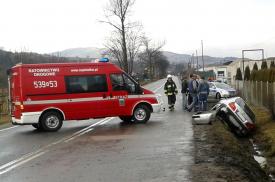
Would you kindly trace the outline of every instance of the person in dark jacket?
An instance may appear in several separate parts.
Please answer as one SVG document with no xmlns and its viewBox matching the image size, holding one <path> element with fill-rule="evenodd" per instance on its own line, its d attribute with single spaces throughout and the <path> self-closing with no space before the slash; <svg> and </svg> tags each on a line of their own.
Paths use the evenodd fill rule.
<svg viewBox="0 0 275 182">
<path fill-rule="evenodd" d="M 181 91 L 182 95 L 183 109 L 187 109 L 187 105 L 188 103 L 187 104 L 188 100 L 187 102 L 188 88 L 188 82 L 187 77 L 184 77 L 182 81 L 182 87 Z"/>
<path fill-rule="evenodd" d="M 170 110 L 173 110 L 174 108 L 174 107 L 176 100 L 176 95 L 178 92 L 177 87 L 175 83 L 172 79 L 172 76 L 170 75 L 167 76 L 167 81 L 164 86 L 164 91 L 168 98 L 168 105 Z"/>
<path fill-rule="evenodd" d="M 190 79 L 188 83 L 189 95 L 190 96 L 192 97 L 192 102 L 191 104 L 187 106 L 187 110 L 190 112 L 194 109 L 195 113 L 197 111 L 198 101 L 198 83 L 196 79 L 197 79 L 197 76 L 194 74 L 190 74 Z"/>
<path fill-rule="evenodd" d="M 209 93 L 209 85 L 207 81 L 206 81 L 204 77 L 201 77 L 201 80 L 199 81 L 198 92 L 199 105 L 200 111 L 206 111 L 207 109 L 207 101 Z"/>
</svg>

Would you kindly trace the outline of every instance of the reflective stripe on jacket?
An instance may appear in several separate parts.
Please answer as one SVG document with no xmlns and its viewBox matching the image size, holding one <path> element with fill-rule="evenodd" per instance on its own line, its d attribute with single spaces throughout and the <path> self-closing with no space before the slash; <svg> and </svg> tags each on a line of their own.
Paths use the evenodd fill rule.
<svg viewBox="0 0 275 182">
<path fill-rule="evenodd" d="M 175 81 L 169 82 L 168 80 L 165 84 L 164 89 L 165 94 L 168 95 L 173 95 L 178 93 L 177 87 L 175 83 L 173 82 Z"/>
</svg>

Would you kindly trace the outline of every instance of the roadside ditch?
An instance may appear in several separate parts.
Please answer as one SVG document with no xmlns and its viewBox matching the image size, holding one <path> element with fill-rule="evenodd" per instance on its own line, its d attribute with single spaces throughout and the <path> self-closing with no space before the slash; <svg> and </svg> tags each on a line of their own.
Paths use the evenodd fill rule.
<svg viewBox="0 0 275 182">
<path fill-rule="evenodd" d="M 238 138 L 233 134 L 229 131 L 225 129 L 224 125 L 218 120 L 217 120 L 211 124 L 213 125 L 193 125 L 194 131 L 195 153 L 195 163 L 193 167 L 192 166 L 193 181 L 201 181 L 199 182 L 208 181 L 223 181 L 246 182 L 250 181 L 254 182 L 258 182 L 273 181 L 267 174 L 271 174 L 265 166 L 261 167 L 259 163 L 255 159 L 256 154 L 255 147 L 259 145 L 254 142 L 254 148 L 249 138 Z M 256 140 L 253 137 L 253 142 Z"/>
</svg>

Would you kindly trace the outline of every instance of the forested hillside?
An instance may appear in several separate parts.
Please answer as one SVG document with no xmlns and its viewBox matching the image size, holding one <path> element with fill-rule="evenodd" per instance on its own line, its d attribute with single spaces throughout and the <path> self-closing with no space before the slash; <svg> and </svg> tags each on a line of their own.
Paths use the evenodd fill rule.
<svg viewBox="0 0 275 182">
<path fill-rule="evenodd" d="M 7 79 L 6 70 L 10 68 L 18 63 L 25 63 L 23 64 L 32 63 L 47 63 L 52 62 L 50 63 L 57 62 L 61 62 L 80 61 L 87 61 L 87 60 L 80 58 L 70 58 L 58 57 L 50 55 L 44 55 L 35 53 L 23 52 L 14 52 L 16 53 L 0 50 L 0 88 L 4 88 L 7 87 Z"/>
</svg>

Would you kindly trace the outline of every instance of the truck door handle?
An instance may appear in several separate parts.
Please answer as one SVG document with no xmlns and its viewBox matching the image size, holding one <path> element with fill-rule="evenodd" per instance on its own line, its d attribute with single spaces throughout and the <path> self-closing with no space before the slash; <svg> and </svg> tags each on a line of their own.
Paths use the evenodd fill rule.
<svg viewBox="0 0 275 182">
<path fill-rule="evenodd" d="M 110 94 L 110 98 L 113 98 L 113 96 L 114 95 Z"/>
<path fill-rule="evenodd" d="M 103 94 L 103 98 L 106 98 L 107 97 L 105 93 Z"/>
</svg>

